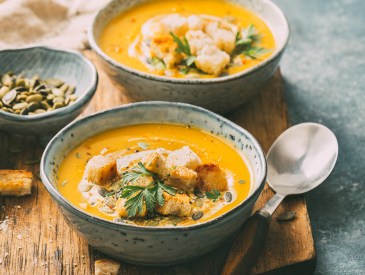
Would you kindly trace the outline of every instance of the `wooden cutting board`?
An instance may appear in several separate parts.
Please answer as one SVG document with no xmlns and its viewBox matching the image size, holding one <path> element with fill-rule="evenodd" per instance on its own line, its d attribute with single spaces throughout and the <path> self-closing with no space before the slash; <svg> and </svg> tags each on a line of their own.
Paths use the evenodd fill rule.
<svg viewBox="0 0 365 275">
<path fill-rule="evenodd" d="M 34 172 L 35 180 L 31 196 L 19 198 L 7 197 L 0 197 L 0 274 L 94 274 L 94 261 L 107 257 L 89 246 L 86 241 L 67 225 L 62 215 L 39 179 L 39 164 L 27 166 L 23 161 L 29 159 L 40 158 L 43 150 L 34 137 L 26 137 L 11 135 L 0 131 L 0 169 L 26 169 Z M 309 218 L 304 197 L 298 196 L 286 199 L 279 207 L 275 213 L 270 226 L 266 244 L 251 274 L 310 274 L 315 268 L 316 256 Z M 258 140 L 266 153 L 274 140 L 288 127 L 286 104 L 284 100 L 282 79 L 279 70 L 262 90 L 258 96 L 227 117 L 252 133 Z M 140 267 L 122 263 L 120 274 L 205 274 L 210 275 L 219 274 L 229 247 L 228 243 L 222 247 L 203 257 L 187 264 L 177 266 L 160 268 L 152 268 Z M 102 71 L 97 63 L 100 79 L 99 86 L 95 96 L 91 103 L 82 115 L 83 116 L 128 102 L 121 91 L 117 90 Z M 294 211 L 298 214 L 295 220 L 288 222 L 278 222 L 275 216 L 289 210 Z M 256 209 L 262 206 L 274 193 L 266 186 L 257 203 Z M 95 61 L 94 54 L 85 52 L 88 57 Z M 20 146 L 25 148 L 22 152 L 17 152 Z"/>
</svg>

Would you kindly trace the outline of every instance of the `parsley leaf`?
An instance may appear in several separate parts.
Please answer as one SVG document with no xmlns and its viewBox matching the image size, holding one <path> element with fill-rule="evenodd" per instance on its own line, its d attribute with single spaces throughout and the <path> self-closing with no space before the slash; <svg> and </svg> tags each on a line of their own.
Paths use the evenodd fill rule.
<svg viewBox="0 0 365 275">
<path fill-rule="evenodd" d="M 133 167 L 130 171 L 127 171 L 123 173 L 122 182 L 121 180 L 122 185 L 127 185 L 128 183 L 132 183 L 136 181 L 138 179 L 143 176 L 150 176 L 155 177 L 155 175 L 147 170 L 144 165 L 140 162 L 139 161 L 138 166 Z"/>
<path fill-rule="evenodd" d="M 206 191 L 205 194 L 207 198 L 213 200 L 213 202 L 216 202 L 221 195 L 221 194 L 217 189 L 213 189 L 213 190 L 209 192 L 210 191 Z"/>
<path fill-rule="evenodd" d="M 143 164 L 139 162 L 137 166 L 132 168 L 131 170 L 124 173 L 122 181 L 126 186 L 121 187 L 119 191 L 120 197 L 126 199 L 125 206 L 129 217 L 133 217 L 143 212 L 143 205 L 145 205 L 148 212 L 151 213 L 155 210 L 156 206 L 164 206 L 164 200 L 163 193 L 166 192 L 171 195 L 176 195 L 176 189 L 170 186 L 165 185 L 163 182 L 158 179 L 157 175 L 147 170 Z M 152 176 L 154 180 L 146 187 L 137 186 L 133 185 L 126 185 L 126 184 L 135 182 L 140 176 Z"/>
<path fill-rule="evenodd" d="M 184 39 L 182 40 L 178 37 L 172 32 L 170 32 L 170 34 L 173 38 L 174 41 L 177 45 L 176 52 L 185 54 L 187 56 L 183 61 L 182 65 L 186 65 L 180 70 L 183 74 L 187 74 L 190 70 L 190 68 L 194 67 L 196 58 L 196 56 L 192 55 L 189 43 L 186 37 L 182 38 Z"/>
<path fill-rule="evenodd" d="M 237 32 L 236 39 L 236 45 L 232 53 L 232 56 L 240 55 L 243 54 L 253 59 L 256 59 L 261 55 L 269 51 L 268 50 L 260 47 L 255 46 L 260 41 L 261 37 L 257 32 L 254 26 L 252 24 L 245 30 L 241 32 L 243 33 Z"/>
</svg>

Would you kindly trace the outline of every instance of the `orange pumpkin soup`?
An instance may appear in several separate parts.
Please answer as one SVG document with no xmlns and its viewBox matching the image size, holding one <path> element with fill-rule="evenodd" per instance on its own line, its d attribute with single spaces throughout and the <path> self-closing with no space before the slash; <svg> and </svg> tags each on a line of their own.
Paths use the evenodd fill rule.
<svg viewBox="0 0 365 275">
<path fill-rule="evenodd" d="M 111 57 L 122 64 L 137 70 L 162 76 L 182 78 L 207 78 L 223 76 L 240 72 L 256 65 L 271 55 L 275 48 L 275 40 L 268 26 L 255 14 L 241 6 L 227 1 L 217 0 L 156 0 L 136 6 L 122 13 L 107 24 L 99 39 L 99 44 L 103 51 Z"/>
<path fill-rule="evenodd" d="M 95 216 L 121 223 L 130 223 L 149 226 L 179 226 L 190 225 L 211 220 L 234 208 L 247 198 L 249 193 L 251 179 L 249 169 L 245 163 L 244 158 L 232 147 L 220 139 L 206 132 L 194 128 L 176 125 L 156 124 L 146 124 L 125 127 L 99 134 L 87 140 L 72 150 L 66 157 L 60 166 L 58 187 L 63 196 L 77 207 Z"/>
</svg>

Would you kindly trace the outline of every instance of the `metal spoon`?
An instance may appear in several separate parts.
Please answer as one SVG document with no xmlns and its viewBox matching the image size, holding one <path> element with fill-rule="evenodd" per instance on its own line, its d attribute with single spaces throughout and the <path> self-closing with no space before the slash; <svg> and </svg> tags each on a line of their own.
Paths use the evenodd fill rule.
<svg viewBox="0 0 365 275">
<path fill-rule="evenodd" d="M 314 123 L 303 123 L 290 128 L 280 135 L 271 147 L 267 155 L 268 169 L 268 184 L 276 193 L 266 204 L 263 208 L 257 211 L 249 220 L 237 236 L 234 241 L 222 271 L 223 275 L 234 274 L 250 274 L 251 269 L 264 243 L 266 237 L 271 216 L 278 206 L 287 195 L 301 194 L 311 190 L 319 185 L 329 176 L 335 165 L 338 154 L 338 145 L 337 140 L 333 132 L 326 127 L 322 125 Z"/>
</svg>

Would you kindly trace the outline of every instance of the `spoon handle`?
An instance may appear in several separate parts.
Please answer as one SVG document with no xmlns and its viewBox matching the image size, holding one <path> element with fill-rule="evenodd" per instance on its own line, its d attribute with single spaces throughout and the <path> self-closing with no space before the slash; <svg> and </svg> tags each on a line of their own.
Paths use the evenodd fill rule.
<svg viewBox="0 0 365 275">
<path fill-rule="evenodd" d="M 243 227 L 234 240 L 221 274 L 224 275 L 241 275 L 250 274 L 252 267 L 255 263 L 261 249 L 265 241 L 271 217 L 270 213 L 265 210 L 261 209 L 254 214 Z"/>
</svg>

